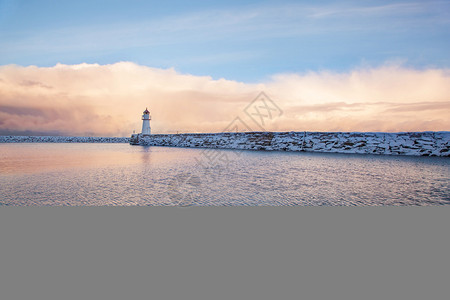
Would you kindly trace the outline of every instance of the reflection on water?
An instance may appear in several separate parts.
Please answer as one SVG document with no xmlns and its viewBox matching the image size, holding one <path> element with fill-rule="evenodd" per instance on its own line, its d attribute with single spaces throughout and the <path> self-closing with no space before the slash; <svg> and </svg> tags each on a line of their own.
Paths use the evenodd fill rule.
<svg viewBox="0 0 450 300">
<path fill-rule="evenodd" d="M 74 169 L 87 168 L 100 168 L 110 166 L 117 166 L 150 165 L 168 163 L 178 157 L 175 152 L 168 151 L 158 152 L 158 161 L 153 161 L 151 154 L 153 148 L 147 147 L 132 147 L 128 145 L 118 144 L 65 144 L 25 143 L 23 144 L 0 144 L 0 171 L 2 174 L 41 173 L 51 171 L 66 171 Z"/>
<path fill-rule="evenodd" d="M 125 144 L 0 144 L 0 205 L 215 205 L 219 206 L 242 205 L 357 205 L 361 206 L 384 205 L 450 205 L 450 162 L 449 158 L 384 156 L 245 151 L 133 146 Z"/>
</svg>

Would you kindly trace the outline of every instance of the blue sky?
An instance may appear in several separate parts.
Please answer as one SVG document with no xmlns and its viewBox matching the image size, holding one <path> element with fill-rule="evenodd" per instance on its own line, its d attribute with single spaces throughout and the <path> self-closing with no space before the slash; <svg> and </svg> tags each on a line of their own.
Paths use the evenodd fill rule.
<svg viewBox="0 0 450 300">
<path fill-rule="evenodd" d="M 69 64 L 89 63 L 110 64 L 121 61 L 129 61 L 141 65 L 159 68 L 175 68 L 178 72 L 248 82 L 258 82 L 278 73 L 300 73 L 325 70 L 343 72 L 362 66 L 378 66 L 390 62 L 396 62 L 415 69 L 430 68 L 450 68 L 450 1 L 152 1 L 130 0 L 126 1 L 84 0 L 75 1 L 25 0 L 0 0 L 0 65 L 14 64 L 21 65 L 53 66 L 58 63 Z"/>
</svg>

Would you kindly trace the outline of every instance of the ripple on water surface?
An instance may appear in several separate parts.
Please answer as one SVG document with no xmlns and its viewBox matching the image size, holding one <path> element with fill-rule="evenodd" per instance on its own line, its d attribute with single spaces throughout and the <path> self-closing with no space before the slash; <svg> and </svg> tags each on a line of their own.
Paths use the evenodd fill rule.
<svg viewBox="0 0 450 300">
<path fill-rule="evenodd" d="M 126 144 L 1 144 L 0 149 L 0 205 L 36 206 L 123 205 L 149 205 L 268 206 L 327 205 L 363 206 L 396 205 L 450 205 L 450 160 L 446 158 L 303 153 L 191 149 L 183 148 L 130 146 Z"/>
</svg>

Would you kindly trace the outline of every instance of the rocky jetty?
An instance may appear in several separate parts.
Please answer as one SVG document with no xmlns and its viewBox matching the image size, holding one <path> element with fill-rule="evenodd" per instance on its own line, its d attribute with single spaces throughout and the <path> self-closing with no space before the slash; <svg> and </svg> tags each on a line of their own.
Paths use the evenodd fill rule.
<svg viewBox="0 0 450 300">
<path fill-rule="evenodd" d="M 129 143 L 131 138 L 121 137 L 73 137 L 51 136 L 0 136 L 0 143 Z"/>
<path fill-rule="evenodd" d="M 342 132 L 245 132 L 229 133 L 201 133 L 179 134 L 156 134 L 145 136 L 138 134 L 133 134 L 131 138 L 121 137 L 72 137 L 50 136 L 0 136 L 0 143 L 129 143 L 136 145 L 209 148 L 222 149 L 296 151 L 346 153 L 373 154 L 426 156 L 441 156 L 450 157 L 450 132 L 432 132 L 374 133 Z"/>
<path fill-rule="evenodd" d="M 240 132 L 236 133 L 158 134 L 146 136 L 135 134 L 131 136 L 130 143 L 136 145 L 143 145 L 210 148 L 225 149 L 258 150 L 297 151 L 318 152 L 399 155 L 428 156 L 450 156 L 450 132 L 412 132 L 392 133 L 366 132 L 362 133 L 356 132 Z"/>
</svg>

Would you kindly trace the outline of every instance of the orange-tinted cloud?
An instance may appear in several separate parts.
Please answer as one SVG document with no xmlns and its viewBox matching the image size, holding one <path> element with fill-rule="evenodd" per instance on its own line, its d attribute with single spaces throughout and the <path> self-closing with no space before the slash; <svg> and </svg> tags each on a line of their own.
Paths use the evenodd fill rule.
<svg viewBox="0 0 450 300">
<path fill-rule="evenodd" d="M 9 65 L 0 67 L 0 133 L 29 132 L 71 135 L 128 136 L 133 130 L 140 131 L 140 113 L 148 106 L 153 117 L 152 128 L 154 133 L 181 132 L 220 132 L 237 117 L 241 117 L 252 129 L 259 129 L 243 112 L 246 106 L 263 90 L 283 111 L 282 116 L 266 122 L 264 129 L 278 131 L 397 131 L 450 130 L 450 71 L 441 69 L 414 70 L 395 65 L 357 69 L 347 73 L 315 72 L 300 74 L 281 74 L 273 76 L 269 81 L 257 84 L 250 84 L 223 79 L 215 80 L 209 77 L 181 74 L 172 69 L 159 69 L 142 66 L 127 62 L 108 65 L 86 64 L 76 65 L 58 65 L 48 68 Z"/>
</svg>

